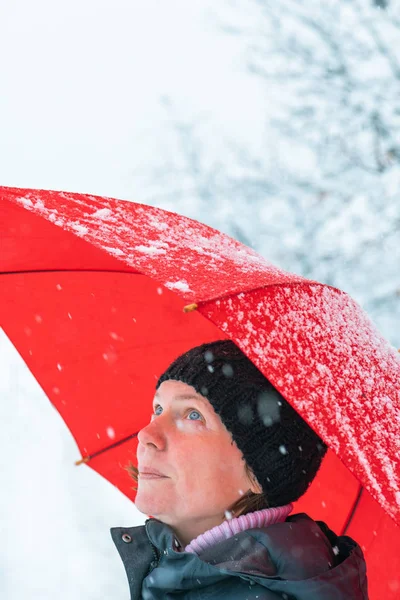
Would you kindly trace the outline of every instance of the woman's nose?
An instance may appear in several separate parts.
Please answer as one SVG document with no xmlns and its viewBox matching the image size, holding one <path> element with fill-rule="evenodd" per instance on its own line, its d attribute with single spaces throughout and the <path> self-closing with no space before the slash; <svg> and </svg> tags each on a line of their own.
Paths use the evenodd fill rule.
<svg viewBox="0 0 400 600">
<path fill-rule="evenodd" d="M 159 450 L 165 449 L 165 434 L 162 429 L 161 423 L 155 419 L 139 431 L 138 435 L 138 439 L 139 443 L 145 446 L 151 445 L 155 447 Z"/>
</svg>

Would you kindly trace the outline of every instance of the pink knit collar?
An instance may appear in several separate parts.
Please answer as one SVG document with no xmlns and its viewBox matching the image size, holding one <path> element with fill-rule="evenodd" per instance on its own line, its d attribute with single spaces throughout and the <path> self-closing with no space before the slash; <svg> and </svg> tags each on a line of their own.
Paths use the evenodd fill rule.
<svg viewBox="0 0 400 600">
<path fill-rule="evenodd" d="M 294 507 L 291 503 L 285 506 L 266 509 L 245 514 L 233 519 L 228 519 L 221 524 L 201 534 L 193 540 L 185 547 L 185 551 L 191 553 L 198 554 L 206 549 L 223 540 L 228 539 L 241 532 L 250 529 L 264 527 L 280 522 L 284 522 Z"/>
</svg>

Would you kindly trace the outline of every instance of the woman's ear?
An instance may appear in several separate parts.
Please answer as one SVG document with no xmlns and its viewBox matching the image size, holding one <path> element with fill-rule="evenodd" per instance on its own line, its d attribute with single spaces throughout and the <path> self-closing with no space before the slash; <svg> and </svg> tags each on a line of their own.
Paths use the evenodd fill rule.
<svg viewBox="0 0 400 600">
<path fill-rule="evenodd" d="M 257 479 L 254 476 L 254 481 L 251 482 L 251 491 L 256 494 L 262 494 L 263 492 L 262 488 Z"/>
<path fill-rule="evenodd" d="M 262 494 L 263 492 L 262 488 L 258 481 L 256 477 L 249 467 L 246 464 L 246 470 L 250 484 L 250 491 L 256 494 Z"/>
</svg>

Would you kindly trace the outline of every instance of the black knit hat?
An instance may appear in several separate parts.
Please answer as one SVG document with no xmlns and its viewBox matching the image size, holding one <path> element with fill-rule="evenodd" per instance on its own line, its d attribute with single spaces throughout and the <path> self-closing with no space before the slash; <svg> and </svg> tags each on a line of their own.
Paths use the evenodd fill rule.
<svg viewBox="0 0 400 600">
<path fill-rule="evenodd" d="M 303 495 L 316 475 L 328 447 L 236 345 L 231 340 L 222 340 L 195 347 L 179 357 L 173 362 L 158 380 L 157 389 L 164 380 L 177 380 L 192 386 L 197 392 L 206 397 L 230 433 L 248 465 L 252 470 L 262 488 L 270 507 L 281 506 L 295 501 Z"/>
</svg>

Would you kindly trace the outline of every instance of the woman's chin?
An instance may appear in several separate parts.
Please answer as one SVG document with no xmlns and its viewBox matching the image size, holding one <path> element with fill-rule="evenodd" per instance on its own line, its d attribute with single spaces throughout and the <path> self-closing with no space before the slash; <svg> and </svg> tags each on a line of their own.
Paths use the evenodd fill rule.
<svg viewBox="0 0 400 600">
<path fill-rule="evenodd" d="M 138 510 L 142 513 L 148 515 L 155 516 L 162 513 L 162 507 L 160 501 L 154 498 L 154 494 L 152 495 L 148 493 L 141 493 L 138 491 L 135 501 L 135 505 Z"/>
</svg>

